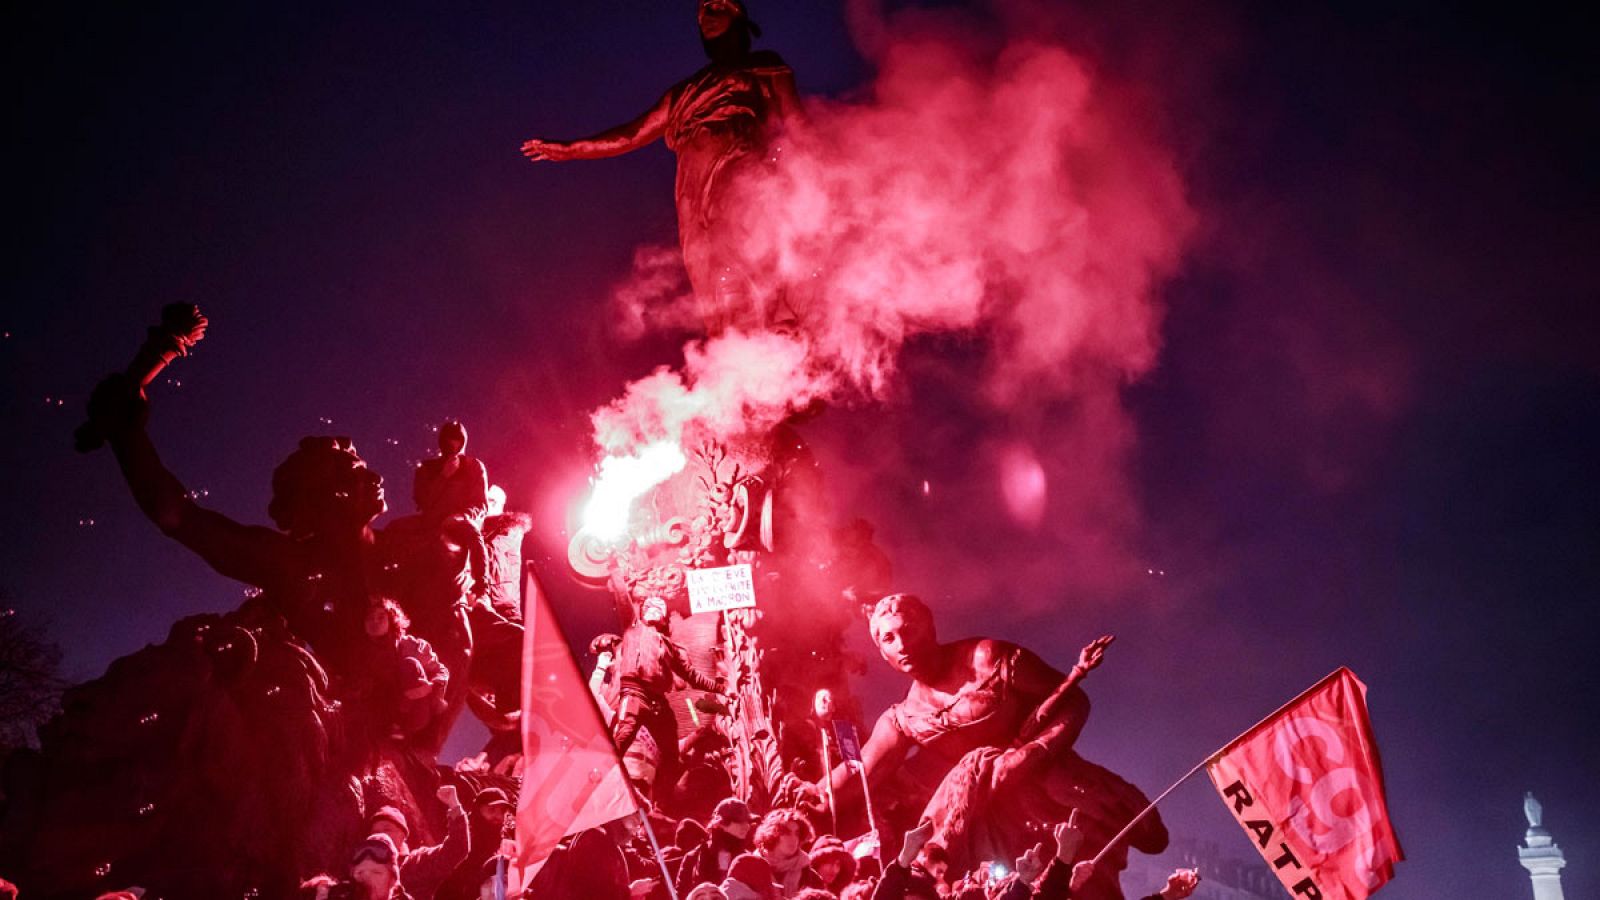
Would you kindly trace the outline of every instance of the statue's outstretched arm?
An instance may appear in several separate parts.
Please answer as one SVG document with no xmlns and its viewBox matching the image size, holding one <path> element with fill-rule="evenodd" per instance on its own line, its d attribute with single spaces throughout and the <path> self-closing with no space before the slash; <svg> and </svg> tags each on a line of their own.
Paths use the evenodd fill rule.
<svg viewBox="0 0 1600 900">
<path fill-rule="evenodd" d="M 569 141 L 534 139 L 523 142 L 522 152 L 531 161 L 563 161 L 581 159 L 598 159 L 625 154 L 646 146 L 664 135 L 669 117 L 672 93 L 668 91 L 651 108 L 635 119 L 587 138 Z"/>
<path fill-rule="evenodd" d="M 165 467 L 143 424 L 147 402 L 133 382 L 121 375 L 108 378 L 96 389 L 91 405 L 91 419 L 109 423 L 106 432 L 125 479 L 141 511 L 164 532 L 201 556 L 214 569 L 225 576 L 262 587 L 281 571 L 288 538 L 272 529 L 246 526 L 197 504 L 183 484 Z"/>
<path fill-rule="evenodd" d="M 892 709 L 881 714 L 868 739 L 861 749 L 863 777 L 871 784 L 884 773 L 892 770 L 902 763 L 914 742 L 896 725 Z M 847 796 L 858 784 L 849 764 L 841 763 L 835 767 L 829 777 L 836 796 Z"/>
<path fill-rule="evenodd" d="M 1047 755 L 1072 746 L 1083 729 L 1090 711 L 1089 698 L 1078 684 L 1083 674 L 1076 671 L 1070 676 L 1062 674 L 1029 650 L 1021 650 L 1017 655 L 1015 666 L 1016 687 L 1021 695 L 1040 698 L 1036 714 L 1027 721 L 1018 737 L 1020 749 L 1026 752 Z"/>
</svg>

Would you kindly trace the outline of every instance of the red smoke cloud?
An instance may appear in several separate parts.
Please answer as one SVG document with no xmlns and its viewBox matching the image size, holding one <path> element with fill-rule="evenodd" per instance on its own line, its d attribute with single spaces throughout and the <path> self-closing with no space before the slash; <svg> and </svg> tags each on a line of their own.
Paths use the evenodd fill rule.
<svg viewBox="0 0 1600 900">
<path fill-rule="evenodd" d="M 1129 423 L 1120 389 L 1153 367 L 1163 314 L 1156 286 L 1177 267 L 1194 221 L 1173 156 L 1084 58 L 1040 39 L 980 40 L 962 23 L 922 13 L 889 21 L 858 5 L 851 23 L 879 71 L 874 83 L 856 99 L 809 101 L 809 122 L 789 133 L 761 175 L 740 185 L 749 243 L 742 249 L 759 293 L 785 292 L 801 313 L 801 326 L 781 333 L 732 331 L 688 344 L 681 369 L 659 369 L 595 416 L 597 442 L 612 454 L 700 427 L 718 436 L 767 428 L 815 399 L 879 400 L 894 384 L 903 347 L 918 336 L 945 334 L 979 340 L 986 356 L 980 396 L 992 408 L 1030 407 L 1066 399 L 1109 428 L 1104 440 L 1075 431 L 1074 478 L 1123 495 Z M 614 298 L 629 329 L 681 329 L 697 320 L 686 283 L 660 248 L 644 248 Z M 1037 525 L 1045 516 L 1060 450 L 1042 463 L 1025 442 L 1004 451 L 996 487 L 1021 525 Z"/>
</svg>

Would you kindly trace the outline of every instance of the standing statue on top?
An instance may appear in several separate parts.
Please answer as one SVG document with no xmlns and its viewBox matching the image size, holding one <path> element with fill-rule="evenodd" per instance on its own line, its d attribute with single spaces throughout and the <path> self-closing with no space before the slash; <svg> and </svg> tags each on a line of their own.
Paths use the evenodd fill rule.
<svg viewBox="0 0 1600 900">
<path fill-rule="evenodd" d="M 626 154 L 663 138 L 678 157 L 675 196 L 684 261 L 707 333 L 715 334 L 730 328 L 758 329 L 789 324 L 798 319 L 797 299 L 775 284 L 773 273 L 751 271 L 751 204 L 757 202 L 750 188 L 756 175 L 774 159 L 777 138 L 803 115 L 792 71 L 776 52 L 751 50 L 752 38 L 760 34 L 741 0 L 700 0 L 698 11 L 699 36 L 711 63 L 670 89 L 640 117 L 585 139 L 566 141 L 536 139 L 525 142 L 521 150 L 531 161 L 596 159 Z"/>
</svg>

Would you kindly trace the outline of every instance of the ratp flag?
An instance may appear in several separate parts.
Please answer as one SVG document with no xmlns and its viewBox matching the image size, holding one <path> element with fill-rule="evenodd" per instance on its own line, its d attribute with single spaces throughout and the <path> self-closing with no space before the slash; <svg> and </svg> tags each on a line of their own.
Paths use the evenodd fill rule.
<svg viewBox="0 0 1600 900">
<path fill-rule="evenodd" d="M 1404 858 L 1387 812 L 1381 768 L 1366 709 L 1364 685 L 1347 668 L 1340 668 L 1219 753 L 1207 766 L 1212 782 L 1283 884 L 1297 900 L 1363 900 L 1393 877 L 1393 864 Z"/>
<path fill-rule="evenodd" d="M 538 579 L 530 571 L 524 575 L 524 631 L 521 720 L 524 766 L 516 816 L 517 854 L 512 866 L 511 892 L 520 891 L 546 861 L 561 838 L 638 812 L 633 794 L 620 765 L 614 745 L 566 643 Z"/>
</svg>

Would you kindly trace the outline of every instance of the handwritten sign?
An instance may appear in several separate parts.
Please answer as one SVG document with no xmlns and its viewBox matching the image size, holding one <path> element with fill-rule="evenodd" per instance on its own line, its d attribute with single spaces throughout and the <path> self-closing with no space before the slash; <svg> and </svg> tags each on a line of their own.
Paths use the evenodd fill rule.
<svg viewBox="0 0 1600 900">
<path fill-rule="evenodd" d="M 756 601 L 751 564 L 739 564 L 725 567 L 702 569 L 688 569 L 686 575 L 692 613 L 714 612 L 755 607 Z"/>
</svg>

